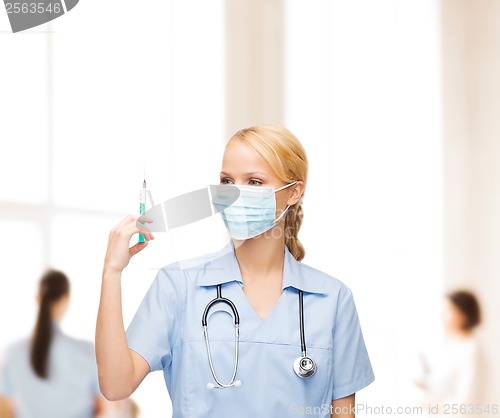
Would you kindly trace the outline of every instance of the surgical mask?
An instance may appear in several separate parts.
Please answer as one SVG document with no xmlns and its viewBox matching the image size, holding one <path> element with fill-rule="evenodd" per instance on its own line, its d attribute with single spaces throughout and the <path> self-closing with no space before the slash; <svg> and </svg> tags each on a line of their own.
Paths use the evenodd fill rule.
<svg viewBox="0 0 500 418">
<path fill-rule="evenodd" d="M 278 189 L 270 187 L 243 185 L 215 185 L 212 189 L 212 203 L 221 216 L 232 238 L 242 240 L 252 238 L 261 234 L 274 227 L 279 220 L 285 215 L 290 205 L 275 220 L 276 206 L 275 193 L 296 183 L 295 181 Z M 239 196 L 235 201 L 234 197 L 236 187 L 239 191 Z"/>
</svg>

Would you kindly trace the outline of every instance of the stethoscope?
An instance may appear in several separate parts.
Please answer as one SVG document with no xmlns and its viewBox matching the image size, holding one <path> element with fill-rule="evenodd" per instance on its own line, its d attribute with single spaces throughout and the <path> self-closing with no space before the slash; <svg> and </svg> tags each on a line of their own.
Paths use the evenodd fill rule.
<svg viewBox="0 0 500 418">
<path fill-rule="evenodd" d="M 211 372 L 216 383 L 208 383 L 207 386 L 208 389 L 220 388 L 241 387 L 241 380 L 235 380 L 237 371 L 239 354 L 238 350 L 239 342 L 239 315 L 235 304 L 229 299 L 222 297 L 221 292 L 221 284 L 217 284 L 217 297 L 210 301 L 205 308 L 202 317 L 202 323 L 206 345 L 208 358 Z M 215 372 L 211 356 L 208 332 L 208 313 L 212 306 L 217 303 L 225 303 L 232 309 L 235 329 L 235 362 L 233 372 L 231 379 L 228 384 L 223 384 L 218 378 Z M 310 378 L 315 374 L 317 367 L 315 361 L 311 358 L 307 356 L 306 349 L 304 326 L 303 297 L 303 292 L 299 289 L 299 313 L 300 335 L 302 356 L 296 358 L 293 363 L 293 369 L 297 376 L 303 379 Z"/>
</svg>

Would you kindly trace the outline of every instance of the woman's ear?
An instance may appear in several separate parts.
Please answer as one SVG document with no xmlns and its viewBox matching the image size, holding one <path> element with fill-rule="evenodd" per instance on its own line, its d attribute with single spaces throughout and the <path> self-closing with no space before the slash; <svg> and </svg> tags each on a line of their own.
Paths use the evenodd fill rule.
<svg viewBox="0 0 500 418">
<path fill-rule="evenodd" d="M 303 194 L 305 190 L 305 185 L 303 181 L 296 181 L 298 182 L 291 186 L 290 185 L 290 189 L 292 189 L 292 193 L 288 199 L 286 204 L 291 206 L 295 204 L 299 201 Z"/>
</svg>

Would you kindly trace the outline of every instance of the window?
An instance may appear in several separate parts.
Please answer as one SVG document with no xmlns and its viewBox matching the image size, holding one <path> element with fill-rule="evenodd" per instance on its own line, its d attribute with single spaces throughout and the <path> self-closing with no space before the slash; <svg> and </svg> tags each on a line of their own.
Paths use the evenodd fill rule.
<svg viewBox="0 0 500 418">
<path fill-rule="evenodd" d="M 113 0 L 97 6 L 81 3 L 66 15 L 47 24 L 11 36 L 8 20 L 2 21 L 0 49 L 3 63 L 0 80 L 2 122 L 0 126 L 2 145 L 0 172 L 4 180 L 0 189 L 0 224 L 4 233 L 1 253 L 9 255 L 0 267 L 0 315 L 17 318 L 3 330 L 2 342 L 10 342 L 31 332 L 37 307 L 33 304 L 38 280 L 46 265 L 61 269 L 71 278 L 73 296 L 64 327 L 72 335 L 93 341 L 100 288 L 100 281 L 109 230 L 126 214 L 138 212 L 138 191 L 141 186 L 144 166 L 149 184 L 158 202 L 219 180 L 212 163 L 219 158 L 224 138 L 225 123 L 224 5 L 223 1 L 177 0 L 136 3 Z M 149 258 L 147 263 L 134 263 L 124 285 L 124 318 L 127 326 L 156 272 L 154 268 L 165 264 L 165 254 L 157 253 L 156 259 Z M 135 395 L 143 415 L 151 418 L 167 416 L 169 407 L 162 374 L 149 377 Z"/>
</svg>

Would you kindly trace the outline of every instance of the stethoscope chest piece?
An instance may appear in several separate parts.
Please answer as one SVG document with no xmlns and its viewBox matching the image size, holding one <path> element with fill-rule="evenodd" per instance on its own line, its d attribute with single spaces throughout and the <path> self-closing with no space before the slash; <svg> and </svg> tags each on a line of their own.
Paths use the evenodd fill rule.
<svg viewBox="0 0 500 418">
<path fill-rule="evenodd" d="M 317 368 L 316 364 L 314 360 L 307 356 L 302 356 L 296 358 L 293 364 L 294 371 L 298 377 L 306 379 L 312 377 L 315 373 Z"/>
</svg>

